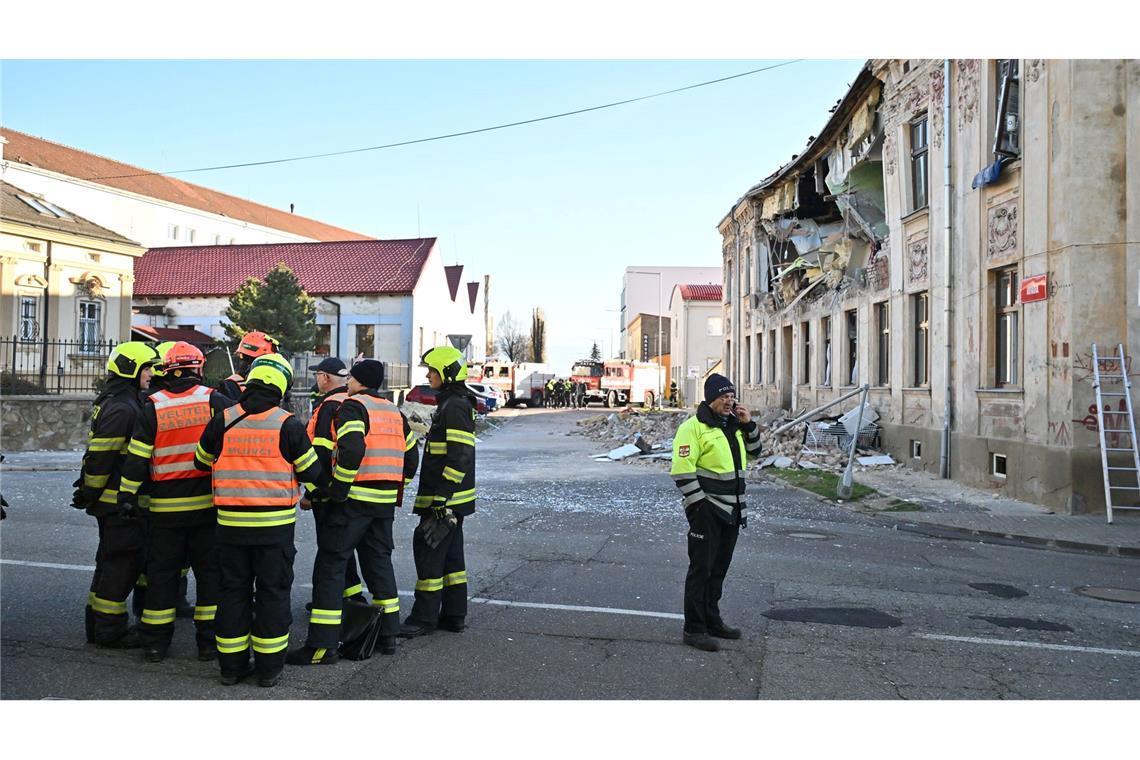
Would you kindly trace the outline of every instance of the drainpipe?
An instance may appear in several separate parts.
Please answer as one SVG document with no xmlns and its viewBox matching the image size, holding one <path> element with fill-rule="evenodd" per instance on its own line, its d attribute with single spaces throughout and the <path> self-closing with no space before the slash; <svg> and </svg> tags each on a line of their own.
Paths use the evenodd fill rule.
<svg viewBox="0 0 1140 760">
<path fill-rule="evenodd" d="M 941 437 L 940 478 L 950 478 L 950 456 L 952 405 L 952 376 L 951 372 L 952 350 L 951 307 L 952 255 L 952 168 L 951 89 L 951 59 L 944 59 L 943 124 L 944 184 L 943 273 L 943 296 L 944 308 L 943 323 L 945 335 L 945 398 L 943 427 Z"/>
<path fill-rule="evenodd" d="M 333 305 L 336 309 L 336 338 L 337 338 L 335 350 L 332 350 L 332 355 L 339 357 L 340 354 L 339 347 L 342 340 L 341 327 L 341 305 L 327 297 L 321 296 L 322 300 Z M 332 348 L 330 345 L 330 351 Z"/>
<path fill-rule="evenodd" d="M 48 343 L 50 331 L 51 277 L 52 253 L 52 243 L 49 239 L 46 243 L 46 259 L 44 265 L 44 278 L 47 284 L 44 291 L 43 308 L 42 353 L 41 357 L 39 379 L 40 386 L 46 389 L 46 372 L 48 360 Z M 59 344 L 61 349 L 63 344 Z"/>
</svg>

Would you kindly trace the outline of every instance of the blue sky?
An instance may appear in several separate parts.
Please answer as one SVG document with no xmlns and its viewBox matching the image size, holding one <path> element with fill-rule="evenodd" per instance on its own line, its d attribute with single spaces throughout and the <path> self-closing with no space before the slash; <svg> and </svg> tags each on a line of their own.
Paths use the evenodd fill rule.
<svg viewBox="0 0 1140 760">
<path fill-rule="evenodd" d="M 380 238 L 437 236 L 446 262 L 465 264 L 464 275 L 490 273 L 494 319 L 508 310 L 525 325 L 535 306 L 545 308 L 552 359 L 561 373 L 597 339 L 605 350 L 616 333 L 622 270 L 628 265 L 719 265 L 720 241 L 715 225 L 739 195 L 801 150 L 858 72 L 863 62 L 811 60 L 708 87 L 593 113 L 467 137 L 356 155 L 268 166 L 181 175 L 186 180 L 299 213 Z M 764 66 L 766 61 L 133 61 L 3 61 L 0 115 L 4 125 L 160 172 L 355 148 L 487 126 L 581 108 L 701 82 Z"/>
</svg>

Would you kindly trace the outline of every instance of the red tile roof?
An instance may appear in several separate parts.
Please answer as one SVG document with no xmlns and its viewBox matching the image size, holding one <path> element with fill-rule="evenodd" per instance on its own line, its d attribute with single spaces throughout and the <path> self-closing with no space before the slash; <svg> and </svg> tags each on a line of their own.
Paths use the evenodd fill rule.
<svg viewBox="0 0 1140 760">
<path fill-rule="evenodd" d="M 714 301 L 718 301 L 722 300 L 722 286 L 718 284 L 684 284 L 679 286 L 681 295 L 684 300 Z"/>
<path fill-rule="evenodd" d="M 8 142 L 3 151 L 4 159 L 142 195 L 321 241 L 368 239 L 365 235 L 203 187 L 169 176 L 151 173 L 147 170 L 0 126 L 0 133 Z"/>
<path fill-rule="evenodd" d="M 214 344 L 214 340 L 210 335 L 191 329 L 156 327 L 141 325 L 132 325 L 132 331 L 137 332 L 156 342 L 177 341 L 183 341 L 200 346 Z"/>
<path fill-rule="evenodd" d="M 154 248 L 135 261 L 134 296 L 232 296 L 248 277 L 262 278 L 281 261 L 290 266 L 309 295 L 412 293 L 435 242 L 435 237 L 402 240 L 382 240 Z"/>
</svg>

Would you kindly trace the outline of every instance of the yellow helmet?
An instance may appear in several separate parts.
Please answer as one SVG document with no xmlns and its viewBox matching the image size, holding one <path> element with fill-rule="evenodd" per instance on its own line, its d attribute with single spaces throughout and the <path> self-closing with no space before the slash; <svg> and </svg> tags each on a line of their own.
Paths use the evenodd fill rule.
<svg viewBox="0 0 1140 760">
<path fill-rule="evenodd" d="M 261 366 L 271 366 L 277 368 L 285 375 L 288 385 L 291 386 L 294 378 L 293 367 L 290 361 L 280 354 L 276 353 L 269 353 L 256 358 L 250 366 L 251 370 Z"/>
<path fill-rule="evenodd" d="M 166 372 L 163 364 L 166 354 L 176 343 L 176 341 L 166 341 L 158 344 L 154 348 L 157 354 L 158 358 L 157 362 L 152 370 L 154 376 L 159 377 L 165 376 Z"/>
<path fill-rule="evenodd" d="M 156 363 L 160 358 L 154 348 L 141 341 L 130 341 L 121 343 L 113 350 L 107 361 L 106 368 L 108 372 L 117 376 L 129 379 L 138 378 L 141 370 Z"/>
<path fill-rule="evenodd" d="M 457 382 L 465 380 L 468 376 L 468 371 L 463 354 L 457 349 L 451 346 L 439 346 L 428 351 L 422 356 L 421 365 L 434 369 L 439 373 L 445 382 Z"/>
<path fill-rule="evenodd" d="M 247 384 L 256 381 L 275 388 L 276 388 L 283 397 L 289 385 L 286 375 L 281 369 L 274 365 L 267 363 L 251 370 L 246 379 Z"/>
</svg>

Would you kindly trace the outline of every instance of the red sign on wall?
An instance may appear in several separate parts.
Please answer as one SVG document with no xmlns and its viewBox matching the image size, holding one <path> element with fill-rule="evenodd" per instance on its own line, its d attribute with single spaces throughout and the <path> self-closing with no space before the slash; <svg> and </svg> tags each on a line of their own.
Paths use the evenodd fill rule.
<svg viewBox="0 0 1140 760">
<path fill-rule="evenodd" d="M 1048 295 L 1047 282 L 1047 275 L 1041 274 L 1023 279 L 1020 288 L 1019 299 L 1021 303 L 1027 303 L 1046 300 Z"/>
</svg>

